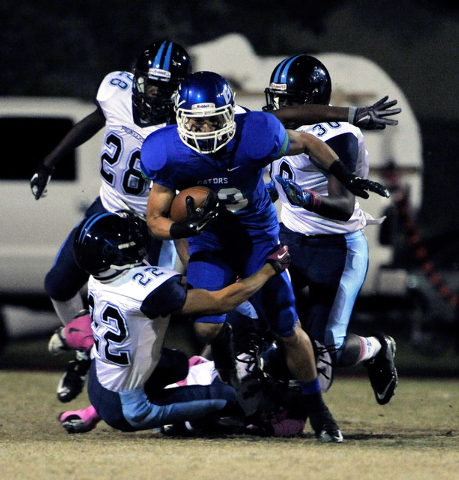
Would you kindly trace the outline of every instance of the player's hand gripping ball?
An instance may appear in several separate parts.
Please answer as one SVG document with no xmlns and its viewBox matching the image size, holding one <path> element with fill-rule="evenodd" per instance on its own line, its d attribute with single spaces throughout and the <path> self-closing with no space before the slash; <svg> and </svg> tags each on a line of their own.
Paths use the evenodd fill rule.
<svg viewBox="0 0 459 480">
<path fill-rule="evenodd" d="M 208 207 L 210 211 L 217 205 L 217 200 L 215 193 L 205 186 L 194 186 L 181 191 L 173 200 L 170 211 L 170 218 L 175 222 L 181 223 L 185 221 L 188 216 L 187 203 L 186 198 L 189 196 L 193 197 L 195 210 Z"/>
</svg>

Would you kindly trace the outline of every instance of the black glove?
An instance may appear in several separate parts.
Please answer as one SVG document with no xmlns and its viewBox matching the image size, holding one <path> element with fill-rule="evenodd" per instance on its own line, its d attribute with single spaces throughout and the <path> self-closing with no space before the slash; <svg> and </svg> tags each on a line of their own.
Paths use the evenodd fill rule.
<svg viewBox="0 0 459 480">
<path fill-rule="evenodd" d="M 186 197 L 187 218 L 183 222 L 177 223 L 173 223 L 170 229 L 170 235 L 176 239 L 199 235 L 201 231 L 207 226 L 207 224 L 218 216 L 218 201 L 215 193 L 211 192 L 208 196 L 205 201 L 200 207 L 196 208 L 193 197 L 189 196 Z"/>
<path fill-rule="evenodd" d="M 356 196 L 361 197 L 365 199 L 369 198 L 367 191 L 373 192 L 383 197 L 389 198 L 390 196 L 389 190 L 379 183 L 366 179 L 360 177 L 354 176 L 354 178 L 350 180 L 346 187 L 352 193 Z"/>
<path fill-rule="evenodd" d="M 47 192 L 46 188 L 51 178 L 54 168 L 50 167 L 46 167 L 42 162 L 37 168 L 36 172 L 33 176 L 30 181 L 30 186 L 33 194 L 37 200 Z"/>
<path fill-rule="evenodd" d="M 369 107 L 360 108 L 350 107 L 349 110 L 348 122 L 362 129 L 370 130 L 379 129 L 385 129 L 387 125 L 398 125 L 398 120 L 384 118 L 401 113 L 401 108 L 389 109 L 393 106 L 397 104 L 397 100 L 394 100 L 387 102 L 388 96 L 387 95 L 373 105 Z"/>
<path fill-rule="evenodd" d="M 366 190 L 379 194 L 378 195 L 388 198 L 390 197 L 389 191 L 382 185 L 377 182 L 362 178 L 350 173 L 341 160 L 338 159 L 333 162 L 328 171 L 335 176 L 349 191 L 355 195 L 366 199 L 370 197 Z"/>
<path fill-rule="evenodd" d="M 287 269 L 290 265 L 291 261 L 291 257 L 287 245 L 280 244 L 274 248 L 269 255 L 266 262 L 272 265 L 276 272 L 276 274 L 280 274 Z"/>
</svg>

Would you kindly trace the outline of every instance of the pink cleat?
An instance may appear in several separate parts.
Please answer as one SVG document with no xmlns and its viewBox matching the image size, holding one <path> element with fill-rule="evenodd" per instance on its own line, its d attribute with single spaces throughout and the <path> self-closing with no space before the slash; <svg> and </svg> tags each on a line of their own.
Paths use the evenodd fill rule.
<svg viewBox="0 0 459 480">
<path fill-rule="evenodd" d="M 96 412 L 92 405 L 84 409 L 73 411 L 67 411 L 60 414 L 58 418 L 62 426 L 69 434 L 89 432 L 94 429 L 101 419 Z"/>
</svg>

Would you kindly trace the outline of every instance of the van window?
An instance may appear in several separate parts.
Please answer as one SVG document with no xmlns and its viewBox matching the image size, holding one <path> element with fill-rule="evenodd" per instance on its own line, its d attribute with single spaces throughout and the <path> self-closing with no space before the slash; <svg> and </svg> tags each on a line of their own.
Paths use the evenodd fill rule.
<svg viewBox="0 0 459 480">
<path fill-rule="evenodd" d="M 0 117 L 0 144 L 4 153 L 2 157 L 2 164 L 0 170 L 0 180 L 30 180 L 36 170 L 37 166 L 43 159 L 73 127 L 73 122 L 70 118 L 54 117 Z M 53 181 L 58 180 L 73 181 L 76 177 L 75 153 L 74 151 L 58 163 L 53 175 Z"/>
</svg>

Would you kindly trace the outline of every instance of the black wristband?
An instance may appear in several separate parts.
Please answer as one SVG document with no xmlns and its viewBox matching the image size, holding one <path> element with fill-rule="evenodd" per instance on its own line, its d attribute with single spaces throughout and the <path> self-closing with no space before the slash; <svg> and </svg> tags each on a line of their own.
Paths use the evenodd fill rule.
<svg viewBox="0 0 459 480">
<path fill-rule="evenodd" d="M 172 238 L 177 239 L 183 238 L 187 238 L 191 236 L 195 236 L 199 234 L 199 233 L 194 231 L 193 229 L 189 228 L 187 224 L 175 222 L 171 225 L 170 230 L 170 234 Z"/>
<path fill-rule="evenodd" d="M 336 159 L 329 168 L 329 173 L 333 174 L 343 185 L 348 185 L 350 181 L 354 179 L 356 176 L 349 172 L 343 162 L 339 159 Z"/>
</svg>

